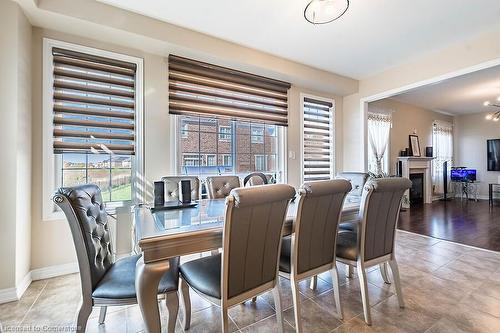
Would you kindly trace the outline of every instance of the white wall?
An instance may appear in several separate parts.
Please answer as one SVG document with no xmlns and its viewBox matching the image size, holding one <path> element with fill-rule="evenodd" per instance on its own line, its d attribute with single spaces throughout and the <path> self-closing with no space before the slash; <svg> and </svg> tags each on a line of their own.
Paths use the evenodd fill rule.
<svg viewBox="0 0 500 333">
<path fill-rule="evenodd" d="M 0 62 L 1 66 L 0 81 L 0 142 L 2 142 L 2 163 L 0 163 L 0 183 L 2 187 L 0 193 L 0 253 L 2 253 L 2 263 L 0 267 L 0 289 L 16 288 L 27 274 L 30 266 L 31 185 L 31 121 L 30 62 L 31 26 L 16 3 L 9 1 L 0 1 Z"/>
<path fill-rule="evenodd" d="M 344 170 L 364 170 L 366 148 L 364 138 L 365 122 L 361 102 L 370 97 L 370 101 L 386 98 L 402 92 L 401 88 L 409 89 L 411 87 L 433 81 L 435 77 L 443 79 L 447 77 L 476 70 L 478 65 L 490 62 L 497 65 L 500 60 L 500 29 L 492 32 L 484 33 L 473 38 L 456 44 L 411 61 L 404 65 L 396 67 L 360 81 L 358 92 L 344 97 L 343 106 L 343 130 L 344 152 L 343 166 Z"/>
<path fill-rule="evenodd" d="M 454 149 L 456 153 L 456 161 L 455 165 L 460 166 L 464 166 L 468 168 L 477 169 L 477 179 L 481 182 L 480 189 L 480 195 L 484 197 L 488 197 L 488 183 L 498 183 L 500 172 L 491 171 L 487 171 L 487 151 L 486 140 L 491 139 L 500 139 L 500 123 L 485 119 L 485 113 L 475 113 L 477 114 L 463 115 L 455 117 L 455 142 Z"/>
</svg>

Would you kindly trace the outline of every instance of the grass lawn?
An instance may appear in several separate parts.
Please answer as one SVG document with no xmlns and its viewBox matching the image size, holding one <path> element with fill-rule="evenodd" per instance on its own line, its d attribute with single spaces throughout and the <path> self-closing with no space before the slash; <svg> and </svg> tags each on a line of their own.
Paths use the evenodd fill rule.
<svg viewBox="0 0 500 333">
<path fill-rule="evenodd" d="M 131 198 L 131 184 L 126 184 L 128 185 L 117 186 L 112 188 L 111 191 L 111 200 L 114 201 L 123 201 L 130 200 Z M 109 201 L 109 191 L 103 191 L 102 194 L 104 201 Z"/>
</svg>

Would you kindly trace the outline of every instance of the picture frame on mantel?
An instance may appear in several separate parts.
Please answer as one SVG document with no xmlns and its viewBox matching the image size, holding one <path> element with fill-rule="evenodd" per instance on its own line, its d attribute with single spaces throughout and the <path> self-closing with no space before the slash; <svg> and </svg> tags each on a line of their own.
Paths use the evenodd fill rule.
<svg viewBox="0 0 500 333">
<path fill-rule="evenodd" d="M 419 141 L 419 137 L 416 135 L 409 135 L 409 142 L 410 152 L 410 156 L 417 157 L 421 157 L 420 146 Z"/>
</svg>

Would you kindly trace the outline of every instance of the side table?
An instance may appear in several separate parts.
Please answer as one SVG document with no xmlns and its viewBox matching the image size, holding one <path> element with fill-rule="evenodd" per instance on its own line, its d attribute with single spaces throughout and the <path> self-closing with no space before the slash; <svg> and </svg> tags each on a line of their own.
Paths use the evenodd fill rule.
<svg viewBox="0 0 500 333">
<path fill-rule="evenodd" d="M 500 194 L 500 184 L 498 183 L 490 183 L 489 186 L 489 205 L 492 206 L 494 202 L 495 198 L 494 199 L 494 194 Z"/>
</svg>

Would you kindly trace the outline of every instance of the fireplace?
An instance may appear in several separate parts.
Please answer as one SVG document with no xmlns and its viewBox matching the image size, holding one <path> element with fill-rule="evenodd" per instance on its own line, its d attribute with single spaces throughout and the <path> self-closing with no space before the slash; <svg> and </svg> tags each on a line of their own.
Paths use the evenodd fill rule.
<svg viewBox="0 0 500 333">
<path fill-rule="evenodd" d="M 424 204 L 432 203 L 432 190 L 431 167 L 431 161 L 435 158 L 431 157 L 398 157 L 398 161 L 400 162 L 401 175 L 413 181 L 413 177 L 420 177 L 419 181 L 415 179 L 412 191 L 415 196 L 413 200 L 409 190 L 405 192 L 405 196 L 410 200 L 403 200 L 402 206 L 405 208 L 410 208 L 411 204 L 415 202 L 420 202 Z"/>
<path fill-rule="evenodd" d="M 412 186 L 410 190 L 410 203 L 411 205 L 418 204 L 422 204 L 424 201 L 424 173 L 412 173 L 409 178 L 412 183 Z"/>
</svg>

